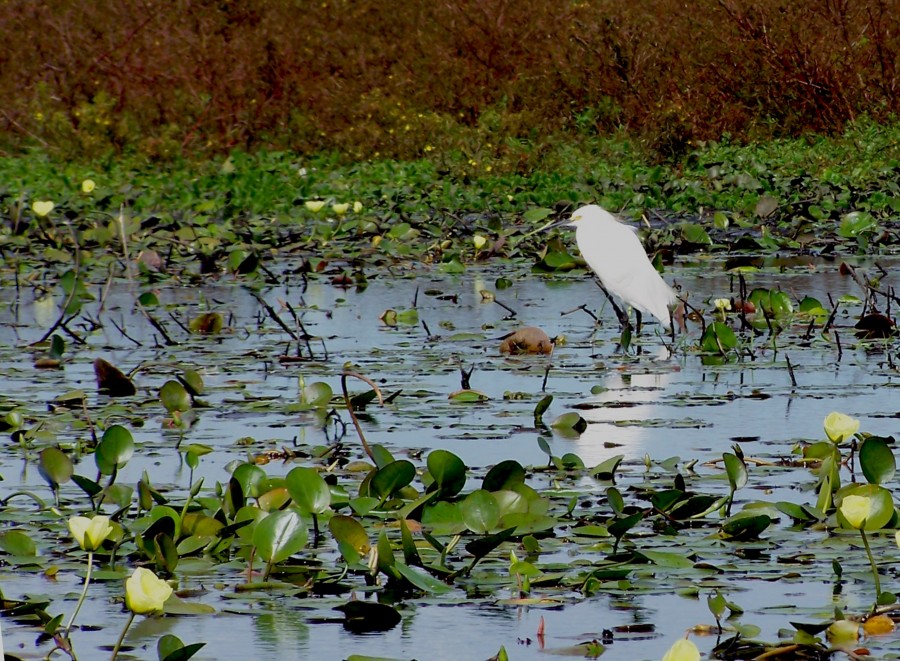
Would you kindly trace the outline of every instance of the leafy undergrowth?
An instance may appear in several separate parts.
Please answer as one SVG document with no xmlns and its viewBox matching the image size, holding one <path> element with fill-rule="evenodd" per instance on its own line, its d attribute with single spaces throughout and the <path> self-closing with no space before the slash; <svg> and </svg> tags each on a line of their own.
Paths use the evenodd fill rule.
<svg viewBox="0 0 900 661">
<path fill-rule="evenodd" d="M 226 160 L 160 165 L 114 161 L 89 165 L 56 162 L 40 154 L 0 160 L 0 248 L 10 264 L 27 256 L 55 268 L 71 265 L 77 248 L 80 265 L 105 269 L 111 261 L 140 257 L 140 265 L 159 275 L 251 271 L 282 255 L 305 255 L 314 270 L 320 262 L 338 260 L 357 269 L 400 262 L 434 262 L 454 271 L 474 262 L 497 258 L 540 261 L 563 246 L 549 243 L 543 225 L 585 203 L 597 203 L 628 218 L 643 216 L 648 248 L 668 259 L 674 253 L 723 250 L 762 253 L 785 250 L 819 253 L 891 252 L 897 243 L 900 182 L 897 129 L 859 121 L 840 140 L 786 141 L 751 147 L 714 143 L 704 145 L 673 166 L 649 165 L 633 145 L 624 140 L 559 145 L 531 175 L 491 174 L 491 160 L 451 153 L 413 162 L 383 161 L 346 165 L 331 157 L 305 158 L 285 153 L 234 154 Z M 554 258 L 541 264 L 549 269 L 570 268 L 573 260 Z"/>
</svg>

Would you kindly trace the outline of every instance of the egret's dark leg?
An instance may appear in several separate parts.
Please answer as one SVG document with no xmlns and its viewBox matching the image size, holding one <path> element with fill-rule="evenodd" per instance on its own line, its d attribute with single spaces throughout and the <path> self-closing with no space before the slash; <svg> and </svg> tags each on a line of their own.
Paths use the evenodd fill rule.
<svg viewBox="0 0 900 661">
<path fill-rule="evenodd" d="M 636 334 L 640 336 L 642 325 L 642 314 L 640 310 L 635 309 L 636 323 Z"/>
<path fill-rule="evenodd" d="M 621 328 L 624 329 L 631 326 L 627 313 L 619 307 L 612 296 L 599 280 L 595 280 L 607 298 L 615 313 L 619 321 Z"/>
</svg>

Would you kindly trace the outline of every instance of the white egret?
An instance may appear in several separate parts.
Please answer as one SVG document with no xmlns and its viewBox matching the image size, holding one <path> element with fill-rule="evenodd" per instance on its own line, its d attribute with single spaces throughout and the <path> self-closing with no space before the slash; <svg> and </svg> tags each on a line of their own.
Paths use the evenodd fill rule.
<svg viewBox="0 0 900 661">
<path fill-rule="evenodd" d="M 634 229 L 620 222 L 616 217 L 597 205 L 587 205 L 576 210 L 568 221 L 563 221 L 560 225 L 574 226 L 576 230 L 576 242 L 583 257 L 595 275 L 614 308 L 624 328 L 629 324 L 627 311 L 620 311 L 612 297 L 616 297 L 635 309 L 638 330 L 641 322 L 641 313 L 648 313 L 657 318 L 666 330 L 672 325 L 669 306 L 675 302 L 676 294 L 652 265 Z"/>
</svg>

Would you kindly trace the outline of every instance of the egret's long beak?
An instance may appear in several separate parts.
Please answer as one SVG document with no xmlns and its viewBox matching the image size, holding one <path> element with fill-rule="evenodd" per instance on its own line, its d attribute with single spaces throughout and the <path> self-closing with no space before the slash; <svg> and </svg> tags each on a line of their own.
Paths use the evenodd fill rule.
<svg viewBox="0 0 900 661">
<path fill-rule="evenodd" d="M 524 239 L 532 235 L 553 229 L 567 226 L 571 224 L 571 218 L 567 218 L 562 220 L 549 222 L 544 225 L 533 230 L 524 235 Z"/>
<path fill-rule="evenodd" d="M 548 225 L 545 229 L 547 230 L 571 226 L 573 222 L 571 218 L 567 218 L 558 221 Z"/>
</svg>

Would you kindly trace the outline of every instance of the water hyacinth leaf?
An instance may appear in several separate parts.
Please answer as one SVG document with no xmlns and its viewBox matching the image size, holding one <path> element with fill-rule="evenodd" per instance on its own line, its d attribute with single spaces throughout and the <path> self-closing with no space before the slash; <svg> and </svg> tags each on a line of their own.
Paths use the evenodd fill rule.
<svg viewBox="0 0 900 661">
<path fill-rule="evenodd" d="M 519 462 L 514 460 L 504 460 L 493 466 L 488 472 L 482 482 L 482 489 L 489 492 L 493 492 L 508 489 L 513 489 L 518 486 L 525 484 L 526 475 L 525 470 Z"/>
<path fill-rule="evenodd" d="M 883 484 L 888 482 L 894 477 L 896 470 L 896 459 L 886 439 L 881 437 L 871 436 L 865 439 L 859 449 L 859 463 L 866 480 L 872 484 Z"/>
<path fill-rule="evenodd" d="M 487 401 L 491 398 L 483 392 L 471 389 L 463 389 L 454 392 L 448 395 L 448 399 L 453 402 L 460 403 L 478 403 Z"/>
<path fill-rule="evenodd" d="M 37 547 L 35 543 L 28 534 L 20 530 L 8 530 L 0 534 L 0 548 L 11 556 L 20 557 L 32 557 L 37 555 Z"/>
<path fill-rule="evenodd" d="M 623 512 L 625 505 L 621 492 L 616 487 L 612 487 L 606 490 L 606 495 L 608 503 L 614 514 L 618 516 Z"/>
<path fill-rule="evenodd" d="M 145 307 L 150 308 L 155 307 L 159 305 L 159 300 L 155 292 L 143 292 L 137 299 L 139 304 Z"/>
<path fill-rule="evenodd" d="M 540 222 L 550 216 L 554 212 L 548 208 L 539 207 L 526 210 L 522 215 L 522 217 L 525 222 L 532 224 Z"/>
<path fill-rule="evenodd" d="M 189 328 L 193 333 L 209 335 L 220 333 L 224 325 L 224 321 L 222 315 L 216 312 L 207 312 L 199 315 L 190 321 Z"/>
<path fill-rule="evenodd" d="M 334 609 L 343 612 L 346 618 L 343 625 L 346 630 L 356 633 L 362 633 L 382 631 L 387 631 L 395 627 L 402 619 L 400 613 L 392 606 L 375 602 L 354 600 L 335 607 Z"/>
<path fill-rule="evenodd" d="M 300 395 L 300 404 L 304 406 L 315 408 L 324 407 L 329 405 L 333 396 L 333 390 L 326 382 L 316 381 L 302 388 Z"/>
<path fill-rule="evenodd" d="M 747 484 L 748 478 L 748 472 L 746 464 L 742 458 L 732 453 L 723 453 L 723 458 L 727 476 L 730 486 L 733 491 L 741 488 Z"/>
<path fill-rule="evenodd" d="M 681 226 L 682 237 L 686 243 L 697 245 L 708 245 L 712 243 L 708 233 L 701 225 L 694 223 L 687 223 Z"/>
<path fill-rule="evenodd" d="M 159 573 L 173 574 L 178 564 L 179 557 L 177 548 L 171 536 L 165 533 L 161 533 L 153 537 L 154 561 Z"/>
<path fill-rule="evenodd" d="M 94 453 L 96 464 L 101 474 L 110 475 L 127 464 L 134 452 L 134 442 L 131 432 L 121 425 L 113 425 L 105 431 Z"/>
<path fill-rule="evenodd" d="M 477 534 L 485 534 L 493 530 L 498 524 L 500 520 L 500 508 L 496 498 L 490 492 L 480 489 L 469 494 L 461 503 L 462 518 L 467 528 Z"/>
<path fill-rule="evenodd" d="M 713 594 L 707 597 L 707 604 L 711 613 L 717 621 L 721 619 L 725 612 L 727 607 L 727 600 L 718 590 Z"/>
<path fill-rule="evenodd" d="M 310 514 L 322 514 L 330 508 L 331 502 L 330 488 L 317 469 L 305 467 L 296 467 L 289 472 L 286 477 L 286 486 L 292 500 L 303 513 Z"/>
<path fill-rule="evenodd" d="M 256 506 L 248 505 L 239 509 L 235 514 L 234 519 L 234 523 L 223 530 L 223 533 L 234 533 L 245 543 L 252 544 L 253 537 L 257 523 L 261 520 L 266 517 L 266 513 Z"/>
<path fill-rule="evenodd" d="M 370 488 L 380 499 L 385 500 L 401 489 L 409 485 L 415 477 L 415 467 L 409 460 L 396 460 L 377 470 L 371 478 Z"/>
<path fill-rule="evenodd" d="M 352 517 L 344 515 L 335 515 L 328 521 L 328 526 L 333 536 L 339 545 L 345 545 L 351 549 L 359 557 L 364 556 L 369 552 L 370 546 L 370 542 L 365 529 L 360 522 Z"/>
<path fill-rule="evenodd" d="M 659 567 L 670 568 L 685 569 L 693 567 L 694 563 L 691 559 L 684 555 L 673 552 L 642 549 L 638 552 L 646 558 Z"/>
<path fill-rule="evenodd" d="M 93 366 L 98 389 L 99 392 L 114 398 L 119 397 L 127 397 L 136 394 L 136 388 L 131 380 L 120 370 L 108 362 L 100 358 L 96 358 L 93 363 Z"/>
<path fill-rule="evenodd" d="M 553 400 L 553 395 L 544 395 L 535 407 L 534 412 L 534 417 L 535 421 L 540 421 L 543 415 L 548 409 Z"/>
<path fill-rule="evenodd" d="M 620 518 L 615 520 L 607 526 L 609 533 L 615 538 L 620 539 L 632 528 L 640 522 L 643 518 L 643 513 L 638 512 L 623 518 Z"/>
<path fill-rule="evenodd" d="M 179 382 L 175 380 L 168 380 L 160 389 L 159 393 L 160 399 L 163 405 L 170 414 L 176 412 L 185 412 L 191 409 L 192 404 L 190 395 L 185 387 Z"/>
<path fill-rule="evenodd" d="M 308 537 L 308 528 L 299 513 L 289 509 L 270 514 L 256 524 L 253 536 L 253 544 L 261 558 L 271 564 L 282 562 L 299 551 L 306 545 Z"/>
<path fill-rule="evenodd" d="M 200 373 L 195 370 L 186 370 L 181 374 L 176 377 L 193 398 L 202 394 L 204 390 L 204 382 Z"/>
<path fill-rule="evenodd" d="M 437 489 L 440 498 L 453 497 L 462 491 L 466 482 L 466 466 L 460 458 L 451 452 L 441 449 L 437 449 L 429 453 L 426 462 L 428 471 L 434 481 L 433 486 Z"/>
<path fill-rule="evenodd" d="M 461 533 L 466 530 L 466 525 L 463 519 L 461 508 L 459 503 L 452 503 L 445 501 L 439 501 L 432 506 L 426 507 L 423 511 L 421 524 L 431 529 L 433 535 L 449 535 Z"/>
<path fill-rule="evenodd" d="M 758 538 L 761 533 L 772 523 L 772 519 L 766 515 L 749 515 L 743 512 L 728 519 L 722 524 L 721 531 L 723 538 L 738 541 L 744 541 Z"/>
<path fill-rule="evenodd" d="M 65 342 L 61 336 L 57 334 L 53 334 L 50 347 L 47 354 L 49 358 L 57 360 L 61 359 L 65 351 Z"/>
<path fill-rule="evenodd" d="M 576 412 L 567 412 L 554 419 L 550 426 L 555 430 L 565 432 L 567 431 L 579 434 L 583 433 L 587 427 L 587 422 Z"/>
<path fill-rule="evenodd" d="M 451 587 L 428 574 L 416 570 L 402 562 L 396 561 L 394 566 L 401 576 L 418 589 L 431 594 L 441 594 L 451 591 Z"/>
<path fill-rule="evenodd" d="M 737 337 L 732 329 L 727 324 L 717 321 L 707 326 L 707 327 L 701 338 L 700 343 L 701 348 L 703 352 L 724 354 L 736 348 L 738 343 Z"/>
<path fill-rule="evenodd" d="M 103 488 L 96 482 L 88 478 L 75 474 L 73 474 L 71 478 L 88 496 L 92 498 L 102 492 Z"/>
<path fill-rule="evenodd" d="M 241 489 L 244 498 L 256 498 L 260 495 L 259 484 L 267 477 L 265 471 L 260 467 L 254 464 L 243 463 L 236 467 L 232 474 L 232 478 L 237 481 Z"/>
<path fill-rule="evenodd" d="M 476 562 L 479 561 L 514 535 L 516 528 L 508 528 L 494 534 L 480 537 L 466 544 L 465 549 L 474 556 Z"/>
<path fill-rule="evenodd" d="M 169 634 L 161 636 L 157 643 L 157 655 L 159 661 L 187 661 L 206 645 L 203 643 L 195 643 L 187 646 L 176 636 Z"/>
<path fill-rule="evenodd" d="M 68 455 L 58 448 L 54 447 L 50 447 L 40 451 L 38 468 L 41 475 L 55 491 L 61 485 L 70 481 L 74 472 L 74 466 L 72 461 Z"/>
<path fill-rule="evenodd" d="M 625 455 L 616 455 L 605 460 L 590 470 L 590 475 L 597 479 L 607 481 L 614 480 L 615 472 L 623 460 Z"/>
<path fill-rule="evenodd" d="M 776 318 L 780 319 L 790 315 L 793 313 L 793 305 L 789 297 L 785 292 L 778 290 L 770 293 L 769 301 L 771 308 L 771 314 Z"/>
<path fill-rule="evenodd" d="M 843 216 L 837 232 L 840 237 L 847 238 L 855 238 L 870 230 L 874 230 L 877 226 L 875 219 L 871 214 L 865 211 L 852 211 Z"/>
</svg>

